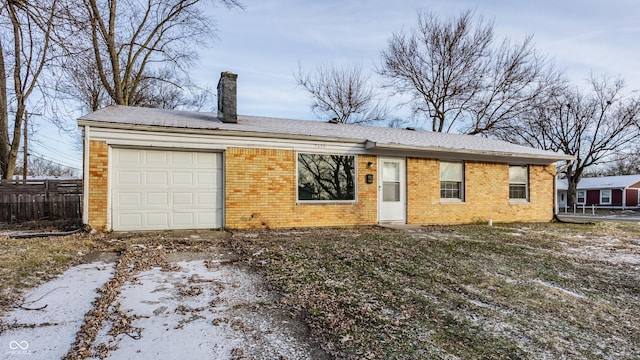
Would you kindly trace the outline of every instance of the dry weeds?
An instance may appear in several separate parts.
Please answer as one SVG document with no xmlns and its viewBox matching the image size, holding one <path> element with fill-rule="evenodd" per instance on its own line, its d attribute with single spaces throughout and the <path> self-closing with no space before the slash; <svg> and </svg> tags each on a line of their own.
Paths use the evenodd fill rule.
<svg viewBox="0 0 640 360">
<path fill-rule="evenodd" d="M 473 358 L 600 359 L 604 358 L 629 359 L 640 357 L 640 248 L 640 225 L 607 222 L 594 225 L 546 224 L 434 227 L 400 231 L 373 228 L 254 232 L 236 232 L 231 244 L 284 295 L 282 303 L 304 314 L 313 332 L 324 339 L 327 348 L 335 357 L 352 359 L 359 358 L 409 359 L 426 358 Z"/>
</svg>

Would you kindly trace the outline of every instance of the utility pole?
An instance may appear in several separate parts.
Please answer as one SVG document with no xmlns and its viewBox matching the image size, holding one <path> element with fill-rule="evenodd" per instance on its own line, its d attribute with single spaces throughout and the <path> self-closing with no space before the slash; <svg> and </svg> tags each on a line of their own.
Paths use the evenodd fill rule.
<svg viewBox="0 0 640 360">
<path fill-rule="evenodd" d="M 27 163 L 28 165 L 27 156 L 27 151 L 28 147 L 27 143 L 28 135 L 27 136 L 28 130 L 28 112 L 25 111 L 24 128 L 24 134 L 23 155 L 23 184 L 27 185 L 26 184 L 27 178 Z"/>
</svg>

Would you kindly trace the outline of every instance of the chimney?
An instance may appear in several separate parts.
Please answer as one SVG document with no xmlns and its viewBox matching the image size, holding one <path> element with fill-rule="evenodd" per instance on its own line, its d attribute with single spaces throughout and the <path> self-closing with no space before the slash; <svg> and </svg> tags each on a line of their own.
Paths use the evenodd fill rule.
<svg viewBox="0 0 640 360">
<path fill-rule="evenodd" d="M 228 71 L 226 72 L 222 72 L 217 88 L 218 92 L 218 118 L 225 123 L 237 123 L 237 92 L 236 88 L 237 78 L 237 74 Z"/>
</svg>

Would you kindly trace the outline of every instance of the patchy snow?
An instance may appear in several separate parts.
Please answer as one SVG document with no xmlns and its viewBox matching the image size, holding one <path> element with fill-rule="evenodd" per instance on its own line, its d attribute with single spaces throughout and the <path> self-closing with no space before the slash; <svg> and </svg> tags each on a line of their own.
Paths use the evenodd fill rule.
<svg viewBox="0 0 640 360">
<path fill-rule="evenodd" d="M 97 334 L 90 348 L 83 351 L 88 358 L 97 359 L 108 357 L 116 359 L 168 359 L 191 358 L 201 359 L 236 358 L 272 359 L 276 358 L 299 359 L 323 358 L 322 353 L 307 340 L 307 327 L 277 306 L 278 298 L 266 289 L 260 277 L 235 264 L 188 253 L 184 254 L 167 254 L 177 259 L 169 260 L 170 267 L 153 267 L 149 270 L 132 274 L 123 284 L 108 311 L 95 321 Z M 15 359 L 25 355 L 30 359 L 59 359 L 67 355 L 90 311 L 95 308 L 99 289 L 115 275 L 115 263 L 100 262 L 72 267 L 59 277 L 31 292 L 21 307 L 7 314 L 0 324 L 0 359 Z"/>
<path fill-rule="evenodd" d="M 535 283 L 543 286 L 554 291 L 556 293 L 558 293 L 575 297 L 583 299 L 584 299 L 588 298 L 584 295 L 571 290 L 566 289 L 548 282 L 540 280 L 541 279 L 538 279 L 534 280 L 534 284 Z"/>
<path fill-rule="evenodd" d="M 93 300 L 98 296 L 96 289 L 100 288 L 113 274 L 114 267 L 112 263 L 108 264 L 99 262 L 88 264 L 83 264 L 71 268 L 55 279 L 39 287 L 26 296 L 22 305 L 2 318 L 3 325 L 0 334 L 0 359 L 15 359 L 21 356 L 31 359 L 58 359 L 63 357 L 68 351 L 75 338 L 76 333 L 82 324 L 85 313 L 91 309 Z"/>
<path fill-rule="evenodd" d="M 108 347 L 112 358 L 142 359 L 215 358 L 230 358 L 233 352 L 260 358 L 271 359 L 280 357 L 295 359 L 309 359 L 313 350 L 306 344 L 298 340 L 298 335 L 291 331 L 290 320 L 273 318 L 260 309 L 275 301 L 261 286 L 260 278 L 234 266 L 227 266 L 207 268 L 205 261 L 182 261 L 175 263 L 181 269 L 177 271 L 163 271 L 157 267 L 136 275 L 135 280 L 124 285 L 120 297 L 120 311 L 133 318 L 131 325 L 137 331 L 127 334 L 109 335 L 110 326 L 103 327 L 94 343 L 94 354 L 98 354 L 100 348 Z"/>
</svg>

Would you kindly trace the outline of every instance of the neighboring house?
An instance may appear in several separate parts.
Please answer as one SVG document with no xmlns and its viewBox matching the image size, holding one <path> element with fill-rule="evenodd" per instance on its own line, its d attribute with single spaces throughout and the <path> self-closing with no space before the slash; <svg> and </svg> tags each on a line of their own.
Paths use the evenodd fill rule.
<svg viewBox="0 0 640 360">
<path fill-rule="evenodd" d="M 638 175 L 608 176 L 588 178 L 582 178 L 577 185 L 576 194 L 576 204 L 579 206 L 590 206 L 620 208 L 638 207 L 640 203 L 640 174 Z M 563 207 L 567 206 L 567 196 L 568 185 L 566 179 L 559 179 L 557 184 L 558 200 L 559 206 Z"/>
<path fill-rule="evenodd" d="M 84 140 L 84 172 L 85 186 L 84 221 L 99 230 L 118 230 L 220 228 L 263 228 L 370 225 L 388 222 L 407 224 L 449 224 L 494 221 L 550 221 L 553 216 L 554 202 L 553 191 L 557 161 L 573 159 L 566 155 L 473 136 L 314 121 L 308 121 L 236 115 L 236 74 L 223 73 L 218 86 L 219 114 L 117 106 L 110 106 L 82 117 L 78 121 Z"/>
</svg>

